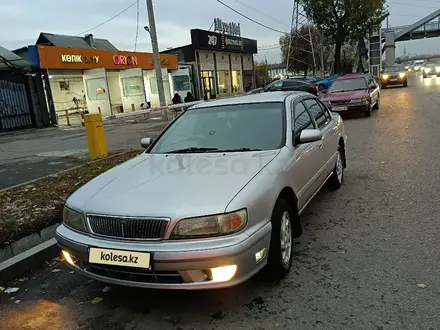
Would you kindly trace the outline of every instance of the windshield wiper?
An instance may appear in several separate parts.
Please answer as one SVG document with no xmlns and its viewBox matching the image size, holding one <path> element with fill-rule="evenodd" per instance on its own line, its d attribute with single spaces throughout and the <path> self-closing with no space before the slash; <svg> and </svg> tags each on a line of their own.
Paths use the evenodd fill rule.
<svg viewBox="0 0 440 330">
<path fill-rule="evenodd" d="M 166 152 L 167 153 L 201 153 L 211 151 L 217 151 L 218 149 L 219 148 L 214 148 L 196 147 L 190 147 L 186 148 L 178 149 Z"/>
<path fill-rule="evenodd" d="M 236 148 L 234 149 L 219 149 L 215 151 L 218 152 L 239 152 L 256 151 L 262 151 L 262 149 L 252 148 Z"/>
</svg>

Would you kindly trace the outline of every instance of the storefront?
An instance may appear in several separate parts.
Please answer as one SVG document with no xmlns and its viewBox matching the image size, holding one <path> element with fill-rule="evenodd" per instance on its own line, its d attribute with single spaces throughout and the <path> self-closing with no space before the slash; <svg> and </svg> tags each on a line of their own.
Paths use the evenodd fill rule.
<svg viewBox="0 0 440 330">
<path fill-rule="evenodd" d="M 196 29 L 191 29 L 191 45 L 181 47 L 161 52 L 168 54 L 175 54 L 178 58 L 179 62 L 190 63 L 194 63 L 196 67 L 198 97 L 207 99 L 214 98 L 218 96 L 230 96 L 236 94 L 240 94 L 253 88 L 254 86 L 254 64 L 253 55 L 257 53 L 257 41 L 232 35 L 226 34 L 227 30 L 221 33 Z"/>
<path fill-rule="evenodd" d="M 150 102 L 152 107 L 160 106 L 152 53 L 130 52 L 107 50 L 83 49 L 49 46 L 38 46 L 39 63 L 40 68 L 48 70 L 52 98 L 57 112 L 72 109 L 86 110 L 91 113 L 101 112 L 105 116 L 123 111 L 126 112 L 140 109 L 143 103 Z M 167 104 L 171 103 L 172 95 L 174 91 L 171 71 L 178 69 L 176 55 L 160 55 L 165 96 Z"/>
</svg>

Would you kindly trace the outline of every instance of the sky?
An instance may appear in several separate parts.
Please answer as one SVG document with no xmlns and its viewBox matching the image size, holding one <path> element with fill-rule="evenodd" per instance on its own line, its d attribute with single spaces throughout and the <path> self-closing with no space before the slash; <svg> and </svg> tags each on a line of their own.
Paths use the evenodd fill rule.
<svg viewBox="0 0 440 330">
<path fill-rule="evenodd" d="M 136 1 L 134 0 L 75 0 L 71 1 L 45 0 L 32 1 L 28 0 L 18 0 L 10 1 L 2 0 L 0 6 L 0 45 L 9 49 L 14 49 L 27 45 L 35 44 L 40 32 L 45 32 L 70 35 L 83 35 L 85 31 L 92 33 L 94 37 L 108 39 L 120 50 L 134 51 L 135 47 L 137 24 L 137 5 L 133 6 L 122 14 L 97 28 L 92 28 L 108 20 L 113 16 Z M 208 30 L 216 16 L 226 22 L 240 23 L 242 36 L 257 40 L 259 49 L 257 60 L 266 59 L 271 63 L 280 63 L 280 51 L 277 45 L 281 34 L 262 27 L 238 15 L 215 0 L 153 0 L 159 44 L 160 50 L 190 44 L 190 29 L 197 28 Z M 221 0 L 226 4 L 255 20 L 276 30 L 288 31 L 291 19 L 293 0 Z M 440 8 L 440 0 L 389 0 L 388 4 L 390 13 L 389 22 L 390 26 L 409 25 Z M 396 56 L 402 55 L 405 48 L 406 54 L 440 53 L 440 38 L 429 39 L 396 43 Z M 139 0 L 139 25 L 136 50 L 151 52 L 150 36 L 142 27 L 148 24 L 145 0 Z"/>
</svg>

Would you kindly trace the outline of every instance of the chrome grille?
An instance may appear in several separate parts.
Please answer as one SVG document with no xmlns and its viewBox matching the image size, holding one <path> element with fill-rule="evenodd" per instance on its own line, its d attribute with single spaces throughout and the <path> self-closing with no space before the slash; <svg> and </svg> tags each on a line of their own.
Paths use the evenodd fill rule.
<svg viewBox="0 0 440 330">
<path fill-rule="evenodd" d="M 147 218 L 143 219 L 137 218 L 115 217 L 93 215 L 89 215 L 87 218 L 92 233 L 103 236 L 127 239 L 161 239 L 164 235 L 169 221 L 165 219 L 151 219 Z"/>
</svg>

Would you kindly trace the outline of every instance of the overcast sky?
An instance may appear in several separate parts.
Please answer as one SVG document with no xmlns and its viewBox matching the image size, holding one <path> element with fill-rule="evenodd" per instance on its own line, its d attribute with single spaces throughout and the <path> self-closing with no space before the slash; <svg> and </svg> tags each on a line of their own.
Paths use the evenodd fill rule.
<svg viewBox="0 0 440 330">
<path fill-rule="evenodd" d="M 40 32 L 77 35 L 107 20 L 134 2 L 134 0 L 76 0 L 70 1 L 48 0 L 0 0 L 0 46 L 13 49 L 27 45 L 34 44 Z M 160 49 L 180 46 L 190 43 L 190 28 L 209 29 L 215 16 L 225 21 L 240 22 L 242 36 L 258 40 L 258 47 L 267 48 L 259 50 L 258 59 L 266 57 L 269 62 L 275 63 L 280 61 L 280 50 L 270 45 L 278 44 L 280 33 L 271 31 L 247 20 L 222 5 L 215 0 L 153 0 Z M 293 0 L 221 0 L 225 3 L 253 19 L 278 30 L 287 31 L 290 25 Z M 118 49 L 134 51 L 136 29 L 136 5 L 116 18 L 90 32 L 96 37 L 109 39 Z M 440 8 L 440 0 L 391 0 L 387 2 L 390 9 L 389 25 L 408 25 Z M 405 44 L 407 53 L 440 53 L 440 38 L 397 43 L 396 55 L 402 55 Z M 148 24 L 145 0 L 140 0 L 140 25 L 138 37 L 137 50 L 144 51 L 152 51 L 149 36 L 142 27 Z M 252 6 L 255 10 L 247 6 Z"/>
</svg>

